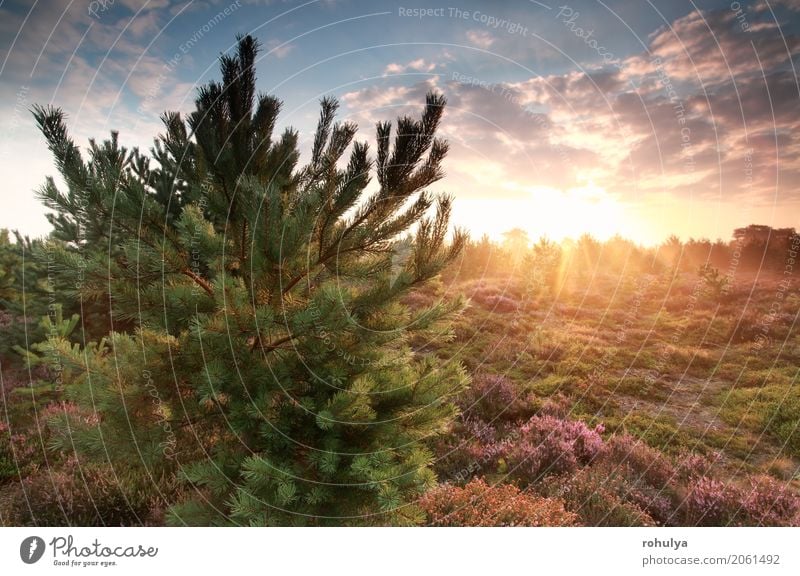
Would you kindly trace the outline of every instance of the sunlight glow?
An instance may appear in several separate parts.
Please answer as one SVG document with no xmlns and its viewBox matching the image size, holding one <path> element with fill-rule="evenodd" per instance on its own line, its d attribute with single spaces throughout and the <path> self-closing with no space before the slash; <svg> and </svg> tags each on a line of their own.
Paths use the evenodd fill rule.
<svg viewBox="0 0 800 576">
<path fill-rule="evenodd" d="M 564 190 L 541 186 L 528 186 L 513 182 L 506 183 L 503 188 L 512 198 L 492 199 L 461 199 L 457 202 L 454 217 L 457 224 L 467 227 L 477 239 L 484 233 L 499 241 L 504 231 L 517 227 L 527 231 L 533 239 L 545 237 L 558 241 L 568 238 L 577 238 L 584 234 L 590 234 L 601 241 L 618 234 L 642 241 L 643 237 L 634 220 L 628 217 L 626 207 L 618 198 L 593 182 L 589 179 L 584 185 Z"/>
</svg>

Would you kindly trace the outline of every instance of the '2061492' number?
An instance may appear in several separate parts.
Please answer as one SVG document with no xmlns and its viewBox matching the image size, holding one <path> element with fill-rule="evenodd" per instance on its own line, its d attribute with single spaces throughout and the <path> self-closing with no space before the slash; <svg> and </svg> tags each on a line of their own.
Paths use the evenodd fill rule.
<svg viewBox="0 0 800 576">
<path fill-rule="evenodd" d="M 780 564 L 780 555 L 767 554 L 765 555 L 745 555 L 742 554 L 738 555 L 731 555 L 728 562 L 732 565 L 752 565 L 756 564 L 775 565 Z"/>
</svg>

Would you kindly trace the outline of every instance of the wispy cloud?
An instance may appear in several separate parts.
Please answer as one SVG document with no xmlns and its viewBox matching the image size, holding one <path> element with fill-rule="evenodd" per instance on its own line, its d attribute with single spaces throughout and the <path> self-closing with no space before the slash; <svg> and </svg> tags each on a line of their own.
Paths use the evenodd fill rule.
<svg viewBox="0 0 800 576">
<path fill-rule="evenodd" d="M 384 71 L 384 75 L 392 75 L 401 74 L 409 72 L 433 72 L 437 67 L 437 63 L 427 61 L 423 58 L 419 58 L 404 64 L 398 63 L 391 63 L 387 65 Z"/>
<path fill-rule="evenodd" d="M 281 59 L 286 57 L 291 53 L 294 48 L 294 45 L 277 39 L 272 39 L 265 44 L 265 53 L 276 58 Z"/>
<path fill-rule="evenodd" d="M 470 30 L 466 32 L 466 37 L 469 43 L 483 49 L 489 49 L 496 42 L 496 37 L 488 31 L 484 30 Z"/>
</svg>

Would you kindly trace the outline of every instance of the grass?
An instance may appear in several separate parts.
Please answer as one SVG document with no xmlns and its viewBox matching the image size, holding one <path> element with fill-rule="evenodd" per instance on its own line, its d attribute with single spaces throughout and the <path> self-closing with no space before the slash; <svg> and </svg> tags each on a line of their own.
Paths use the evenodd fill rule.
<svg viewBox="0 0 800 576">
<path fill-rule="evenodd" d="M 454 279 L 447 290 L 473 297 L 471 306 L 455 322 L 456 339 L 438 348 L 441 355 L 459 358 L 472 373 L 488 372 L 507 376 L 539 402 L 555 396 L 568 398 L 571 416 L 605 425 L 607 432 L 625 431 L 667 454 L 720 452 L 732 474 L 756 469 L 768 474 L 785 476 L 800 463 L 800 432 L 794 429 L 800 421 L 800 401 L 795 382 L 800 358 L 800 334 L 793 325 L 792 307 L 800 298 L 792 288 L 779 305 L 774 304 L 775 280 L 742 278 L 723 299 L 698 287 L 699 276 L 683 272 L 672 282 L 656 276 L 599 274 L 568 279 L 557 294 L 526 296 L 523 284 L 508 277 L 484 278 L 479 282 Z M 767 345 L 757 345 L 765 316 L 777 306 L 780 313 L 771 321 Z M 505 307 L 501 312 L 486 303 L 488 298 L 503 295 Z"/>
<path fill-rule="evenodd" d="M 471 302 L 463 313 L 452 318 L 453 340 L 417 343 L 421 352 L 461 361 L 470 373 L 503 376 L 517 389 L 517 399 L 525 405 L 516 413 L 530 416 L 556 405 L 566 419 L 581 420 L 590 427 L 604 426 L 603 438 L 626 433 L 678 462 L 691 453 L 716 457 L 725 480 L 745 485 L 750 474 L 766 474 L 800 491 L 800 389 L 797 378 L 800 361 L 800 336 L 790 312 L 800 301 L 793 289 L 777 307 L 780 312 L 769 322 L 766 339 L 758 343 L 766 313 L 775 308 L 774 287 L 768 281 L 750 289 L 734 290 L 722 303 L 695 289 L 697 277 L 682 273 L 673 284 L 657 278 L 597 276 L 580 281 L 570 278 L 557 294 L 529 296 L 523 284 L 512 278 L 449 279 L 448 293 L 463 293 Z M 36 389 L 15 386 L 12 380 L 25 381 L 22 377 L 6 381 L 6 406 L 1 406 L 13 431 L 30 427 L 34 414 L 49 399 L 47 386 Z M 0 484 L 12 481 L 18 470 L 12 458 L 11 435 L 0 437 Z M 486 464 L 479 472 L 491 481 L 506 481 L 505 461 L 501 458 L 493 465 Z M 20 446 L 31 453 L 30 466 L 42 466 L 39 446 L 29 442 Z M 411 298 L 408 305 L 423 305 L 435 297 L 432 293 Z M 497 422 L 507 436 L 520 421 Z M 611 495 L 597 506 L 622 510 Z M 579 481 L 573 489 L 582 495 Z"/>
</svg>

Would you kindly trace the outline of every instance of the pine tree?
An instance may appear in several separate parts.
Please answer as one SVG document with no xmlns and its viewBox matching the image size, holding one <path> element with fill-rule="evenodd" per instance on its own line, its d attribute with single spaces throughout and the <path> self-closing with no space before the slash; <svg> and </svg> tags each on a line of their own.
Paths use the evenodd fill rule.
<svg viewBox="0 0 800 576">
<path fill-rule="evenodd" d="M 250 35 L 239 39 L 236 54 L 221 56 L 221 80 L 200 88 L 195 110 L 184 119 L 179 113 L 164 113 L 165 133 L 157 138 L 149 156 L 120 146 L 116 132 L 100 146 L 91 140 L 87 161 L 67 133 L 64 115 L 59 109 L 37 108 L 33 111 L 69 190 L 61 192 L 50 178 L 39 194 L 52 214 L 53 235 L 64 242 L 56 257 L 58 273 L 75 287 L 73 298 L 108 301 L 114 332 L 81 350 L 61 341 L 59 352 L 72 367 L 82 367 L 65 392 L 83 410 L 53 421 L 55 450 L 75 450 L 163 487 L 179 477 L 188 495 L 177 503 L 164 493 L 170 523 L 200 525 L 415 524 L 423 519 L 414 499 L 435 483 L 427 441 L 447 428 L 456 410 L 450 399 L 468 384 L 461 365 L 414 352 L 411 338 L 448 338 L 447 320 L 463 303 L 444 299 L 428 309 L 412 312 L 400 299 L 425 283 L 436 282 L 440 271 L 459 254 L 466 238 L 458 229 L 448 238 L 451 197 L 432 195 L 425 189 L 441 178 L 447 143 L 436 136 L 446 101 L 440 94 L 429 93 L 420 119 L 405 116 L 377 124 L 377 153 L 374 160 L 366 143 L 354 142 L 356 125 L 336 122 L 337 100 L 324 97 L 308 164 L 299 166 L 298 133 L 290 129 L 273 136 L 281 103 L 272 96 L 257 94 L 254 66 L 260 45 Z M 374 172 L 377 182 L 374 193 L 366 190 Z"/>
<path fill-rule="evenodd" d="M 13 350 L 15 346 L 25 345 L 26 339 L 31 337 L 33 342 L 44 336 L 34 322 L 47 313 L 48 298 L 46 282 L 46 264 L 33 258 L 34 246 L 38 247 L 39 241 L 23 237 L 15 231 L 15 242 L 11 242 L 9 231 L 5 229 L 0 229 L 0 364 L 8 371 L 9 361 L 16 360 Z"/>
</svg>

